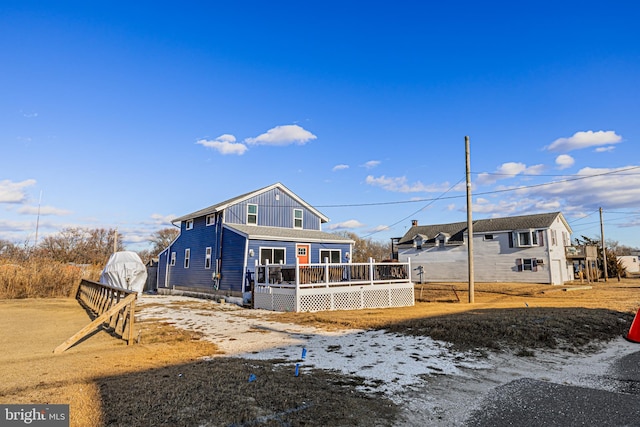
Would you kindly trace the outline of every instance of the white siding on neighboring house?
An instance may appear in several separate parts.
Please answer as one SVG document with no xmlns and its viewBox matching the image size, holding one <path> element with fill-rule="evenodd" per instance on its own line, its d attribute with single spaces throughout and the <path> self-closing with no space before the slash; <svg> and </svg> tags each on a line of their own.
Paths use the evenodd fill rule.
<svg viewBox="0 0 640 427">
<path fill-rule="evenodd" d="M 618 256 L 617 259 L 621 262 L 623 267 L 625 267 L 627 273 L 640 273 L 640 257 L 636 256 Z"/>
<path fill-rule="evenodd" d="M 570 244 L 570 230 L 560 214 L 553 222 L 537 228 L 474 232 L 473 254 L 474 264 L 474 280 L 478 282 L 506 282 L 562 284 L 573 279 L 573 267 L 566 262 L 565 245 Z M 457 241 L 439 244 L 436 232 L 432 231 L 430 236 L 414 235 L 426 241 L 422 245 L 414 244 L 410 247 L 406 239 L 411 239 L 413 231 L 409 231 L 405 237 L 405 243 L 398 246 L 398 260 L 405 263 L 410 257 L 412 266 L 412 280 L 417 283 L 424 282 L 464 282 L 468 280 L 468 251 L 467 246 L 468 234 L 464 233 L 464 239 L 458 237 Z M 425 226 L 447 228 L 449 224 L 438 226 Z M 492 226 L 484 223 L 485 230 Z M 426 239 L 431 239 L 427 245 Z"/>
</svg>

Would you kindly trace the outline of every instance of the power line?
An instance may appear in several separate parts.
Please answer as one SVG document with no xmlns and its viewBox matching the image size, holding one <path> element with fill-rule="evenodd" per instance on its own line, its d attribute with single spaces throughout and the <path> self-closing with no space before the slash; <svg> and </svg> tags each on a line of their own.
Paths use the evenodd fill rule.
<svg viewBox="0 0 640 427">
<path fill-rule="evenodd" d="M 428 207 L 436 201 L 441 199 L 443 197 L 439 197 L 432 200 L 427 204 L 422 207 L 416 211 L 392 224 L 384 227 L 383 229 L 374 231 L 362 237 L 365 238 L 383 231 L 389 230 L 397 225 L 402 222 L 415 215 Z M 444 192 L 440 195 L 442 196 L 448 193 L 466 178 L 463 178 L 457 182 Z"/>
<path fill-rule="evenodd" d="M 572 178 L 544 183 L 505 189 L 482 192 L 474 193 L 475 197 L 479 196 L 503 193 L 547 186 L 576 181 L 597 177 L 615 174 L 626 171 L 640 168 L 640 166 L 635 166 L 629 168 L 589 175 L 576 175 Z M 353 207 L 374 206 L 393 205 L 413 203 L 428 202 L 440 200 L 447 200 L 467 197 L 464 195 L 460 195 L 458 196 L 452 196 L 444 197 L 440 196 L 435 198 L 425 198 L 401 201 L 379 202 L 327 205 L 314 205 L 318 208 L 332 208 Z M 445 194 L 451 190 L 451 188 L 444 193 Z M 458 181 L 452 188 L 459 183 Z"/>
</svg>

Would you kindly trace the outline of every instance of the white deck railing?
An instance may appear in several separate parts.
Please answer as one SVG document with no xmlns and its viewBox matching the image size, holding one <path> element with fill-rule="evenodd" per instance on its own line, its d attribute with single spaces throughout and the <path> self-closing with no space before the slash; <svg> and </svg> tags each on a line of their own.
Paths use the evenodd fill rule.
<svg viewBox="0 0 640 427">
<path fill-rule="evenodd" d="M 275 264 L 255 265 L 254 303 L 254 307 L 277 311 L 313 311 L 408 306 L 414 304 L 413 285 L 410 278 L 411 263 L 383 262 L 376 263 L 372 258 L 368 263 L 355 263 Z"/>
</svg>

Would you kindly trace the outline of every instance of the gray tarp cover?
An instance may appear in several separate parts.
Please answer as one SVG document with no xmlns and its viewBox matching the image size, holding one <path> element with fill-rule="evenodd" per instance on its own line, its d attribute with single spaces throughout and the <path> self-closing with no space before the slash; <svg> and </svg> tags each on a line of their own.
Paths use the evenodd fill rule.
<svg viewBox="0 0 640 427">
<path fill-rule="evenodd" d="M 117 287 L 135 291 L 141 293 L 144 289 L 147 277 L 147 271 L 139 256 L 135 252 L 127 251 L 123 251 L 112 254 L 101 274 L 100 279 L 100 283 L 102 283 Z"/>
</svg>

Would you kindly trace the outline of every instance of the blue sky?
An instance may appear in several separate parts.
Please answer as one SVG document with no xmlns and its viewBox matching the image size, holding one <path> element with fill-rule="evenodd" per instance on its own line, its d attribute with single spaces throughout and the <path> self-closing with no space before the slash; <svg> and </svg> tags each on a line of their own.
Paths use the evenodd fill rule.
<svg viewBox="0 0 640 427">
<path fill-rule="evenodd" d="M 331 218 L 324 231 L 348 231 L 383 241 L 404 235 L 413 218 L 427 225 L 466 220 L 464 136 L 470 136 L 474 219 L 562 210 L 574 231 L 574 236 L 600 237 L 599 208 L 603 207 L 606 238 L 640 248 L 640 39 L 640 4 L 633 2 L 423 2 L 419 1 L 225 2 L 52 2 L 4 1 L 0 10 L 0 239 L 33 244 L 40 205 L 39 236 L 44 236 L 68 227 L 117 227 L 129 249 L 142 249 L 153 231 L 169 226 L 170 219 L 279 181 Z"/>
</svg>

